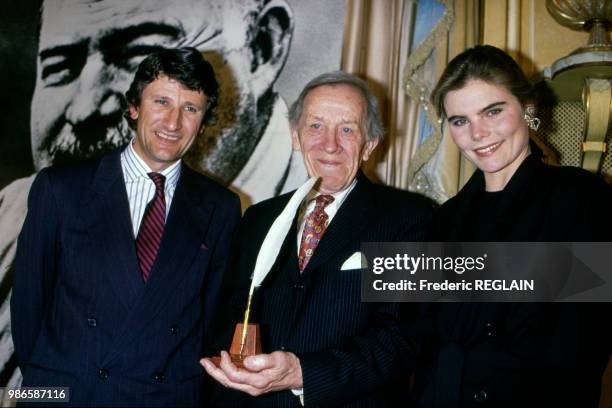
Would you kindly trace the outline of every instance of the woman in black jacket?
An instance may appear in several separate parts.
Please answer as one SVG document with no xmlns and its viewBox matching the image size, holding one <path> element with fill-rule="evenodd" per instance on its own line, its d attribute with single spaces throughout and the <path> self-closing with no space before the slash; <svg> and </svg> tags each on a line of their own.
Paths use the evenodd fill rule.
<svg viewBox="0 0 612 408">
<path fill-rule="evenodd" d="M 466 158 L 475 164 L 478 169 L 462 190 L 439 209 L 430 236 L 430 241 L 541 241 L 612 241 L 612 224 L 608 213 L 612 207 L 612 188 L 592 174 L 577 168 L 545 166 L 540 159 L 540 152 L 529 144 L 530 131 L 537 130 L 535 89 L 513 59 L 504 52 L 492 46 L 478 46 L 464 52 L 452 60 L 442 75 L 432 95 L 432 101 L 455 143 Z M 418 346 L 413 397 L 418 406 L 521 406 L 561 406 L 596 407 L 599 399 L 602 374 L 609 359 L 612 343 L 610 304 L 545 303 L 440 303 L 419 306 L 418 316 L 411 316 L 411 308 L 407 304 L 404 330 L 407 337 L 415 339 Z"/>
</svg>

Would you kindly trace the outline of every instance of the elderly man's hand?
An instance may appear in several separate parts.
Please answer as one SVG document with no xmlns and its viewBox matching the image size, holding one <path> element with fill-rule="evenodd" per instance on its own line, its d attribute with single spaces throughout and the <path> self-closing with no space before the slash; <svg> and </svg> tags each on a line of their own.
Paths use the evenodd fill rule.
<svg viewBox="0 0 612 408">
<path fill-rule="evenodd" d="M 228 352 L 222 351 L 220 367 L 218 369 L 208 358 L 204 358 L 199 361 L 210 376 L 223 385 L 249 394 L 253 396 L 258 396 L 268 392 L 289 389 L 299 389 L 303 387 L 301 366 L 298 357 L 292 353 L 277 351 L 270 354 L 261 354 L 247 357 L 244 361 L 245 370 L 238 368 L 232 363 Z"/>
</svg>

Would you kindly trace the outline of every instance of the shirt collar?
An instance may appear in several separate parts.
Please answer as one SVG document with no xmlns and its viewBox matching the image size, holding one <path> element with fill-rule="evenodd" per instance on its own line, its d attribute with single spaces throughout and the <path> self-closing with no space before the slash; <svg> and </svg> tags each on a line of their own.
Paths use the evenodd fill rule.
<svg viewBox="0 0 612 408">
<path fill-rule="evenodd" d="M 135 139 L 134 137 L 121 154 L 121 161 L 126 181 L 134 181 L 140 178 L 150 179 L 148 173 L 152 172 L 151 168 L 146 163 L 135 151 L 133 145 Z M 180 174 L 180 168 L 181 160 L 177 160 L 177 161 L 159 173 L 166 177 L 165 185 L 168 187 L 175 188 Z"/>
<path fill-rule="evenodd" d="M 335 200 L 326 207 L 326 208 L 332 211 L 337 211 L 345 200 L 350 192 L 353 190 L 357 182 L 357 177 L 352 182 L 346 189 L 330 194 Z M 306 197 L 304 201 L 306 207 L 309 207 L 310 205 L 314 205 L 313 203 L 317 196 L 321 195 L 319 192 L 313 189 Z"/>
</svg>

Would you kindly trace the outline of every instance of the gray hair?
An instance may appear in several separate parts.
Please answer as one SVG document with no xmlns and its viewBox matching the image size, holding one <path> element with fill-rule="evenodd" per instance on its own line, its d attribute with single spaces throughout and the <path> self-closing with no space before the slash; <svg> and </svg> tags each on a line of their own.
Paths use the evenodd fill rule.
<svg viewBox="0 0 612 408">
<path fill-rule="evenodd" d="M 385 132 L 381 122 L 381 117 L 377 99 L 370 90 L 365 81 L 354 75 L 343 71 L 334 71 L 319 75 L 306 84 L 295 102 L 291 105 L 288 115 L 289 121 L 292 128 L 297 129 L 299 121 L 303 112 L 304 105 L 304 101 L 308 93 L 315 88 L 325 85 L 336 85 L 343 84 L 352 86 L 361 92 L 364 98 L 365 104 L 367 109 L 365 121 L 365 126 L 367 130 L 367 140 L 381 140 Z"/>
</svg>

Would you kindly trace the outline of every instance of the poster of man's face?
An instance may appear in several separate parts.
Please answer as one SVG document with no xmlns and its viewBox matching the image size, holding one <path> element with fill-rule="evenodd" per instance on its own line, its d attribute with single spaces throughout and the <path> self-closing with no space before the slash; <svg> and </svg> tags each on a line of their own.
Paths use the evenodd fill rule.
<svg viewBox="0 0 612 408">
<path fill-rule="evenodd" d="M 32 163 L 35 171 L 50 165 L 96 157 L 125 145 L 133 136 L 123 117 L 126 107 L 124 94 L 140 61 L 151 52 L 163 48 L 190 46 L 198 48 L 213 65 L 220 84 L 220 102 L 217 111 L 218 121 L 207 129 L 197 141 L 187 160 L 195 167 L 228 185 L 245 177 L 241 173 L 274 119 L 279 101 L 278 87 L 274 85 L 281 75 L 291 51 L 299 44 L 299 18 L 286 0 L 47 0 L 40 3 L 38 16 L 36 69 L 29 122 Z M 331 8 L 337 16 L 335 26 L 328 24 L 316 31 L 332 31 L 334 40 L 324 45 L 301 39 L 308 49 L 296 51 L 297 55 L 311 54 L 311 75 L 339 67 L 344 5 Z M 294 163 L 293 170 L 302 174 L 292 176 L 285 174 L 260 183 L 275 183 L 276 192 L 283 190 L 282 183 L 291 180 L 294 184 L 305 176 L 302 168 Z M 234 187 L 249 198 L 250 203 L 265 198 L 256 191 L 243 191 L 240 181 Z M 302 64 L 294 75 L 305 83 L 308 79 Z M 288 150 L 288 134 L 287 141 L 268 145 Z M 286 89 L 291 98 L 297 97 L 297 91 Z M 284 81 L 297 89 L 302 83 Z M 283 161 L 288 162 L 290 153 L 282 152 Z M 279 172 L 286 173 L 288 163 L 284 163 Z M 301 22 L 312 30 L 312 21 Z M 309 1 L 311 7 L 323 1 Z M 330 13 L 321 10 L 314 17 Z"/>
<path fill-rule="evenodd" d="M 13 351 L 8 310 L 16 238 L 25 216 L 27 195 L 35 172 L 46 166 L 97 157 L 126 145 L 134 137 L 124 117 L 127 107 L 124 97 L 137 66 L 150 52 L 164 48 L 189 46 L 197 48 L 213 66 L 220 86 L 216 122 L 197 138 L 185 160 L 194 168 L 211 176 L 240 193 L 244 206 L 294 188 L 304 180 L 306 174 L 299 154 L 292 153 L 287 108 L 305 84 L 316 75 L 339 68 L 341 53 L 345 6 L 342 1 L 312 0 L 21 0 L 3 3 L 0 15 L 0 88 L 4 91 L 5 102 L 0 120 L 0 311 L 0 386 L 19 386 L 20 377 Z"/>
</svg>

